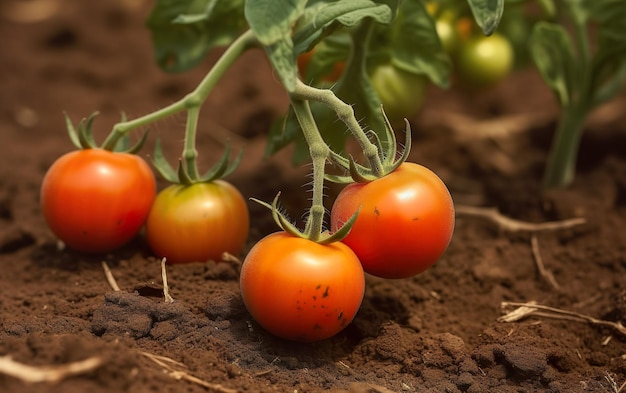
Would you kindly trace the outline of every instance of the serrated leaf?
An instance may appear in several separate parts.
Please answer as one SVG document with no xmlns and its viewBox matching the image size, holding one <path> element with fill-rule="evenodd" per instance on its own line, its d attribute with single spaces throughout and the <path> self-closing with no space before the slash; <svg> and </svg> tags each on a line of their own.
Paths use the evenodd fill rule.
<svg viewBox="0 0 626 393">
<path fill-rule="evenodd" d="M 502 17 L 504 9 L 504 0 L 467 0 L 473 15 L 477 23 L 485 35 L 491 35 L 496 29 Z"/>
<path fill-rule="evenodd" d="M 171 0 L 158 0 L 147 20 L 147 25 L 151 31 L 155 58 L 160 67 L 168 72 L 180 72 L 188 70 L 202 61 L 210 50 L 215 47 L 228 45 L 245 30 L 246 24 L 244 16 L 244 0 L 191 0 L 187 1 Z"/>
<path fill-rule="evenodd" d="M 530 49 L 531 55 L 542 77 L 548 86 L 554 91 L 562 107 L 566 107 L 570 105 L 574 93 L 578 91 L 578 83 L 575 77 L 577 71 L 575 68 L 577 63 L 573 49 L 573 44 L 565 29 L 561 26 L 556 24 L 544 22 L 538 22 L 533 29 L 530 40 Z"/>
</svg>

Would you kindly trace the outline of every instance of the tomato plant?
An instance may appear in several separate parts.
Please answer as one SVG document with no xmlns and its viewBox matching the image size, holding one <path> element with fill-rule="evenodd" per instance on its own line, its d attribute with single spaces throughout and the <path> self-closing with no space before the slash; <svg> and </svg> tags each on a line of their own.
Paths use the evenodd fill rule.
<svg viewBox="0 0 626 393">
<path fill-rule="evenodd" d="M 505 78 L 511 71 L 514 65 L 515 54 L 512 46 L 508 39 L 502 35 L 495 33 L 490 36 L 476 35 L 464 42 L 459 48 L 455 59 L 456 71 L 461 82 L 469 86 L 486 86 L 495 84 Z"/>
<path fill-rule="evenodd" d="M 451 239 L 454 226 L 454 208 L 452 199 L 445 185 L 436 174 L 421 165 L 410 163 L 403 163 L 393 172 L 379 179 L 366 183 L 353 183 L 346 186 L 339 194 L 331 210 L 331 230 L 335 229 L 349 218 L 355 211 L 359 210 L 359 214 L 351 230 L 343 241 L 347 245 L 357 254 L 366 272 L 384 278 L 405 278 L 421 273 L 437 261 L 445 251 Z"/>
<path fill-rule="evenodd" d="M 156 185 L 153 173 L 144 160 L 133 154 L 113 152 L 97 148 L 91 148 L 70 152 L 58 158 L 48 170 L 43 180 L 41 188 L 41 208 L 46 221 L 53 233 L 69 247 L 83 252 L 98 253 L 111 251 L 123 245 L 132 239 L 143 225 L 155 197 Z"/>
<path fill-rule="evenodd" d="M 240 277 L 241 293 L 246 307 L 257 322 L 265 329 L 273 334 L 286 339 L 310 342 L 326 339 L 340 332 L 352 321 L 358 310 L 364 295 L 364 273 L 358 259 L 350 248 L 340 242 L 329 244 L 321 244 L 283 232 L 277 232 L 262 239 L 251 249 L 243 263 Z"/>
<path fill-rule="evenodd" d="M 406 71 L 392 64 L 382 64 L 374 68 L 371 77 L 371 81 L 376 91 L 386 113 L 392 122 L 396 122 L 404 118 L 408 118 L 416 114 L 423 102 L 428 84 L 428 80 L 425 76 Z"/>
<path fill-rule="evenodd" d="M 210 182 L 187 185 L 178 184 L 172 185 L 159 192 L 150 211 L 146 224 L 146 239 L 151 248 L 158 256 L 167 258 L 169 263 L 179 263 L 210 260 L 219 261 L 221 256 L 225 251 L 235 255 L 242 250 L 248 236 L 249 218 L 246 202 L 240 192 L 231 184 L 221 179 Z"/>
</svg>

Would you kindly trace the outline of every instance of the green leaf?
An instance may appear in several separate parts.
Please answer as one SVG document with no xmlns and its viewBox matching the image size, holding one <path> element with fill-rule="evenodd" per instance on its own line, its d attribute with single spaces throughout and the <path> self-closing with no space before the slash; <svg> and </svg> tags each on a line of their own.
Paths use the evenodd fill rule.
<svg viewBox="0 0 626 393">
<path fill-rule="evenodd" d="M 297 71 L 291 33 L 292 26 L 302 14 L 306 5 L 306 0 L 286 0 L 282 1 L 268 0 L 246 0 L 245 5 L 245 16 L 251 29 L 263 45 L 274 70 L 286 90 L 290 92 L 296 87 Z"/>
<path fill-rule="evenodd" d="M 246 22 L 244 16 L 244 0 L 158 0 L 155 5 L 147 21 L 147 25 L 151 31 L 155 58 L 160 67 L 168 72 L 180 72 L 185 71 L 195 66 L 202 61 L 210 50 L 215 47 L 228 45 L 246 29 Z"/>
<path fill-rule="evenodd" d="M 389 41 L 391 61 L 396 67 L 415 74 L 424 74 L 439 87 L 447 88 L 449 84 L 449 77 L 451 70 L 451 60 L 444 52 L 437 34 L 434 22 L 421 1 L 404 1 L 396 19 L 391 28 Z"/>
<path fill-rule="evenodd" d="M 504 6 L 504 0 L 467 0 L 476 21 L 485 35 L 491 35 L 496 29 L 503 14 Z"/>
<path fill-rule="evenodd" d="M 311 48 L 312 45 L 333 31 L 338 28 L 337 24 L 349 28 L 357 26 L 364 18 L 371 18 L 379 23 L 388 24 L 393 20 L 393 14 L 391 8 L 386 4 L 379 4 L 370 0 L 357 0 L 347 1 L 343 0 L 319 5 L 313 8 L 307 8 L 298 24 L 298 28 L 294 36 L 294 44 L 296 48 L 296 53 L 301 53 Z"/>
<path fill-rule="evenodd" d="M 530 49 L 531 55 L 540 73 L 544 80 L 557 96 L 562 107 L 568 107 L 571 103 L 572 98 L 579 89 L 579 83 L 575 77 L 578 70 L 575 69 L 577 62 L 575 56 L 572 42 L 564 27 L 556 24 L 544 22 L 538 22 L 533 29 L 530 39 Z"/>
</svg>

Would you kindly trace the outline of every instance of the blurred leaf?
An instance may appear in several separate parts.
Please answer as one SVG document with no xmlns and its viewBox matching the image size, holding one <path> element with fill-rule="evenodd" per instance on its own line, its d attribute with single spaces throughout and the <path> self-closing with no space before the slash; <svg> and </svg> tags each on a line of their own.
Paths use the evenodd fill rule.
<svg viewBox="0 0 626 393">
<path fill-rule="evenodd" d="M 401 9 L 391 28 L 389 41 L 391 62 L 399 68 L 412 73 L 425 75 L 437 85 L 443 88 L 447 88 L 449 84 L 449 75 L 451 71 L 451 65 L 450 58 L 444 52 L 437 34 L 433 18 L 429 14 L 421 1 L 404 1 L 401 5 Z"/>
<path fill-rule="evenodd" d="M 504 6 L 504 0 L 467 0 L 476 21 L 485 35 L 491 35 L 497 27 L 503 14 Z"/>
<path fill-rule="evenodd" d="M 578 90 L 577 81 L 575 77 L 575 68 L 577 63 L 574 54 L 572 41 L 563 26 L 545 22 L 538 22 L 535 26 L 530 38 L 530 50 L 534 61 L 541 75 L 546 83 L 556 94 L 562 107 L 566 107 L 570 105 L 574 93 Z"/>
<path fill-rule="evenodd" d="M 147 20 L 147 25 L 151 31 L 155 58 L 159 66 L 167 72 L 182 72 L 190 69 L 197 65 L 213 47 L 229 45 L 246 27 L 243 11 L 244 0 L 190 0 L 186 1 L 172 0 L 158 0 Z"/>
</svg>

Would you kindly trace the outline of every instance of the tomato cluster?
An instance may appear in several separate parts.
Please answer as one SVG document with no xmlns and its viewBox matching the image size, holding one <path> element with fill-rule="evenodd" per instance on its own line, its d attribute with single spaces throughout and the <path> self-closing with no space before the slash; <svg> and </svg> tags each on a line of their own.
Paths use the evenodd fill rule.
<svg viewBox="0 0 626 393">
<path fill-rule="evenodd" d="M 436 16 L 436 30 L 444 50 L 451 58 L 453 62 L 455 75 L 463 86 L 472 87 L 486 87 L 496 84 L 510 74 L 514 66 L 515 58 L 515 52 L 511 41 L 504 35 L 497 32 L 487 36 L 478 31 L 476 26 L 469 15 L 457 15 L 454 9 L 445 9 L 435 13 L 433 8 L 432 14 Z"/>
<path fill-rule="evenodd" d="M 115 152 L 99 148 L 89 148 L 70 152 L 56 160 L 46 173 L 41 186 L 41 206 L 44 217 L 53 233 L 70 248 L 87 253 L 102 253 L 112 251 L 124 245 L 136 236 L 145 224 L 147 242 L 156 255 L 167 258 L 170 263 L 181 263 L 219 259 L 224 252 L 236 254 L 242 251 L 248 234 L 249 218 L 247 206 L 243 197 L 235 187 L 223 180 L 185 185 L 173 185 L 156 194 L 156 180 L 146 161 L 134 154 Z"/>
</svg>

